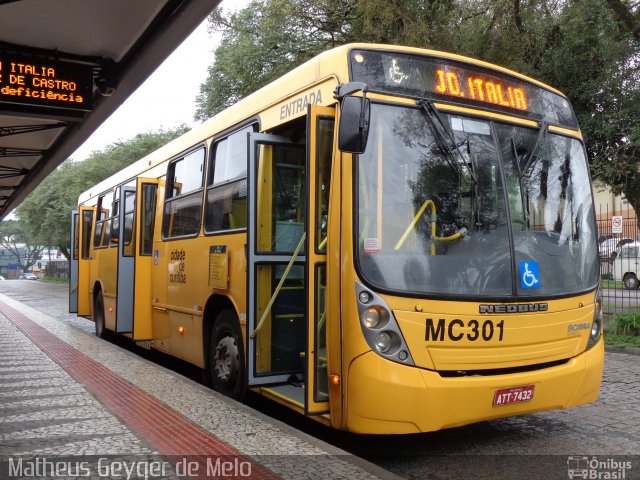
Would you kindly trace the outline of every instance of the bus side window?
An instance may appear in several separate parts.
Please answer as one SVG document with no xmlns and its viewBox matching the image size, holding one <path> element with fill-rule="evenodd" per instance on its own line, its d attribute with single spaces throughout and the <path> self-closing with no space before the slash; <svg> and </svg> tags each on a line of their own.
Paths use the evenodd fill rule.
<svg viewBox="0 0 640 480">
<path fill-rule="evenodd" d="M 140 255 L 144 256 L 148 256 L 152 255 L 155 220 L 157 185 L 153 184 L 142 184 L 142 196 L 141 203 L 142 207 L 141 230 Z"/>
<path fill-rule="evenodd" d="M 124 246 L 123 250 L 124 256 L 133 256 L 135 253 L 135 232 L 134 228 L 135 218 L 135 206 L 136 196 L 135 192 L 130 191 L 126 191 L 124 197 L 124 202 L 121 206 L 123 209 L 124 217 L 123 236 L 122 241 Z"/>
<path fill-rule="evenodd" d="M 201 147 L 170 163 L 167 171 L 168 187 L 164 207 L 162 232 L 163 238 L 171 238 L 195 235 L 199 232 L 200 228 L 201 215 L 203 164 L 204 166 L 205 148 Z"/>
<path fill-rule="evenodd" d="M 247 182 L 246 178 L 247 152 L 247 133 L 254 131 L 253 125 L 242 129 L 219 141 L 214 145 L 210 160 L 209 177 L 207 183 L 207 188 L 204 225 L 206 233 L 234 229 L 247 228 Z"/>
<path fill-rule="evenodd" d="M 117 187 L 115 191 L 115 199 L 113 205 L 113 210 L 111 223 L 110 236 L 110 246 L 117 246 L 119 239 L 119 223 L 120 193 L 120 187 Z"/>
<path fill-rule="evenodd" d="M 72 260 L 79 260 L 79 244 L 80 234 L 79 216 L 76 212 L 73 216 L 73 223 L 74 227 L 73 232 L 74 236 L 73 243 L 73 247 Z"/>
<path fill-rule="evenodd" d="M 112 216 L 111 214 L 113 206 L 113 191 L 107 192 L 109 193 L 104 194 L 99 197 L 96 218 L 96 224 L 94 232 L 94 248 L 99 248 L 105 247 L 109 246 L 110 228 Z"/>
<path fill-rule="evenodd" d="M 318 119 L 317 131 L 316 133 L 317 139 L 316 166 L 317 171 L 316 176 L 316 223 L 315 248 L 319 251 L 326 251 L 327 228 L 328 222 L 328 212 L 331 172 L 331 166 L 333 145 L 334 127 L 334 118 L 322 117 Z"/>
<path fill-rule="evenodd" d="M 93 213 L 90 211 L 84 211 L 83 214 L 82 224 L 83 234 L 83 241 L 81 249 L 81 259 L 85 260 L 90 258 L 90 244 L 91 240 L 90 236 L 93 219 Z"/>
</svg>

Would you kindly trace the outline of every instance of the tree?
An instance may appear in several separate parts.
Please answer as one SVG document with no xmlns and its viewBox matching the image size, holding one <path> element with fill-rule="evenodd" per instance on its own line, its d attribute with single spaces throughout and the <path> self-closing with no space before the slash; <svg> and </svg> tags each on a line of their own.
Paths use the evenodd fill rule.
<svg viewBox="0 0 640 480">
<path fill-rule="evenodd" d="M 606 0 L 622 29 L 632 34 L 636 41 L 640 41 L 640 11 L 638 1 L 633 6 L 630 1 L 614 0 Z"/>
<path fill-rule="evenodd" d="M 618 15 L 614 9 L 609 8 L 612 3 L 623 3 L 608 1 L 588 0 L 573 7 L 574 19 L 568 27 L 581 33 L 572 32 L 562 37 L 573 41 L 570 50 L 566 51 L 565 58 L 571 58 L 570 65 L 577 71 L 585 72 L 582 81 L 575 79 L 565 87 L 571 97 L 586 139 L 593 177 L 607 183 L 615 194 L 623 194 L 635 210 L 637 218 L 640 219 L 640 64 L 640 42 L 634 37 L 633 30 L 616 19 Z M 592 52 L 589 56 L 581 52 Z"/>
<path fill-rule="evenodd" d="M 266 1 L 254 0 L 238 13 L 227 13 L 221 9 L 215 10 L 209 17 L 210 29 L 222 31 L 222 42 L 215 52 L 215 61 L 209 68 L 209 78 L 200 86 L 200 93 L 196 100 L 197 108 L 195 116 L 196 120 L 204 120 L 219 112 L 298 65 L 311 58 L 321 51 L 347 41 L 349 24 L 356 0 L 272 0 Z"/>
<path fill-rule="evenodd" d="M 399 44 L 449 51 L 482 59 L 522 72 L 556 87 L 570 98 L 585 135 L 593 177 L 609 184 L 613 192 L 626 195 L 640 219 L 640 175 L 639 171 L 640 119 L 640 9 L 637 0 L 278 0 L 255 0 L 242 11 L 232 14 L 217 9 L 210 17 L 211 28 L 222 31 L 223 40 L 216 52 L 208 80 L 201 87 L 196 118 L 204 119 L 222 110 L 326 48 L 353 41 Z"/>
<path fill-rule="evenodd" d="M 22 271 L 27 272 L 41 257 L 44 247 L 44 243 L 40 240 L 32 232 L 29 225 L 20 220 L 4 220 L 0 225 L 0 244 L 12 254 L 16 259 L 16 263 L 20 264 Z"/>
<path fill-rule="evenodd" d="M 49 246 L 57 246 L 68 260 L 70 255 L 70 215 L 72 210 L 76 208 L 79 195 L 90 187 L 162 146 L 186 131 L 187 127 L 183 125 L 174 129 L 140 133 L 130 140 L 117 142 L 100 151 L 93 152 L 86 160 L 80 162 L 66 161 L 46 178 L 25 200 L 16 210 L 17 217 L 26 224 L 34 236 L 41 239 Z"/>
</svg>

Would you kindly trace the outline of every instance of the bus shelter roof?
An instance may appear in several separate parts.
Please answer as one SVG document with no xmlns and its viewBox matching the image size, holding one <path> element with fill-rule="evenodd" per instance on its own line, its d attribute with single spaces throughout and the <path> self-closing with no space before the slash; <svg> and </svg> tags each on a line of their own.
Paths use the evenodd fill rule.
<svg viewBox="0 0 640 480">
<path fill-rule="evenodd" d="M 68 0 L 0 0 L 0 220 L 8 214 L 51 172 L 74 152 L 137 88 L 206 17 L 222 0 Z"/>
</svg>

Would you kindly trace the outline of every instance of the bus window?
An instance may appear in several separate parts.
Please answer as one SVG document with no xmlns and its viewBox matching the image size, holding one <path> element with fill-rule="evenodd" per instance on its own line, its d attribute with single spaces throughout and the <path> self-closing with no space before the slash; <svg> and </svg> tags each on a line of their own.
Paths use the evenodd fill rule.
<svg viewBox="0 0 640 480">
<path fill-rule="evenodd" d="M 271 176 L 267 180 L 271 189 L 271 199 L 263 201 L 258 207 L 258 247 L 261 253 L 286 253 L 290 254 L 294 252 L 304 232 L 306 209 L 305 194 L 306 190 L 305 149 L 303 145 L 295 144 L 282 144 L 271 146 L 262 146 L 261 158 L 269 158 L 274 166 L 271 171 Z"/>
<path fill-rule="evenodd" d="M 254 131 L 254 127 L 247 127 L 217 142 L 212 150 L 209 179 L 207 183 L 207 189 L 205 211 L 205 232 L 213 232 L 232 229 L 247 228 L 247 189 L 246 176 L 247 154 L 247 133 Z"/>
<path fill-rule="evenodd" d="M 80 233 L 79 224 L 79 216 L 77 213 L 73 215 L 74 231 L 73 249 L 72 260 L 78 260 L 79 256 L 79 231 Z"/>
<path fill-rule="evenodd" d="M 332 154 L 334 130 L 334 118 L 322 117 L 318 119 L 317 131 L 317 162 L 316 166 L 317 172 L 316 176 L 317 180 L 316 191 L 316 227 L 315 246 L 318 251 L 326 251 L 326 243 L 327 233 L 329 198 Z"/>
<path fill-rule="evenodd" d="M 329 397 L 328 392 L 328 374 L 327 359 L 326 336 L 326 289 L 327 281 L 326 265 L 318 265 L 316 268 L 316 308 L 314 325 L 315 327 L 315 350 L 316 354 L 314 358 L 315 364 L 314 400 L 318 402 L 327 401 Z"/>
<path fill-rule="evenodd" d="M 90 246 L 91 238 L 90 236 L 93 219 L 93 211 L 83 211 L 83 218 L 82 223 L 83 233 L 82 238 L 83 240 L 81 252 L 81 257 L 83 260 L 90 259 Z"/>
<path fill-rule="evenodd" d="M 115 191 L 115 199 L 113 205 L 113 211 L 111 224 L 110 241 L 110 246 L 116 246 L 118 242 L 119 238 L 119 218 L 120 194 L 121 190 L 118 186 Z"/>
<path fill-rule="evenodd" d="M 98 248 L 107 247 L 109 243 L 109 233 L 112 216 L 111 214 L 113 206 L 113 191 L 111 191 L 99 197 L 96 220 L 96 223 L 94 235 L 94 248 Z"/>
<path fill-rule="evenodd" d="M 125 198 L 123 207 L 124 209 L 124 217 L 123 240 L 124 247 L 123 252 L 125 256 L 133 256 L 135 249 L 134 212 L 135 214 L 135 200 L 136 196 L 134 191 L 127 191 L 125 194 Z"/>
<path fill-rule="evenodd" d="M 200 148 L 171 163 L 167 172 L 168 186 L 164 209 L 162 234 L 165 239 L 198 234 L 200 228 L 201 212 L 201 195 L 203 168 L 205 152 L 205 148 Z"/>
<path fill-rule="evenodd" d="M 157 189 L 157 185 L 153 184 L 142 184 L 142 217 L 141 221 L 142 227 L 141 232 L 140 255 L 147 256 L 152 255 L 153 242 L 156 199 Z"/>
</svg>

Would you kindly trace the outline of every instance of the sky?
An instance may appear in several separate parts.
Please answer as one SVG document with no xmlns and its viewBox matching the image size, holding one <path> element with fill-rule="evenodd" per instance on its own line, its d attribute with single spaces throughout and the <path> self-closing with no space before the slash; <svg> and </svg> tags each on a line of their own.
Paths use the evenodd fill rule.
<svg viewBox="0 0 640 480">
<path fill-rule="evenodd" d="M 209 65 L 213 63 L 214 57 L 213 53 L 220 39 L 219 35 L 211 36 L 207 30 L 206 19 L 126 101 L 96 130 L 88 140 L 75 151 L 71 158 L 75 160 L 84 160 L 94 151 L 98 151 L 115 142 L 132 138 L 139 133 L 173 128 L 183 123 L 194 127 L 196 123 L 193 118 L 196 110 L 195 99 L 199 92 L 199 87 L 207 78 Z M 249 0 L 223 0 L 220 6 L 225 9 L 238 9 L 247 4 Z M 170 88 L 179 84 L 181 88 Z"/>
</svg>

